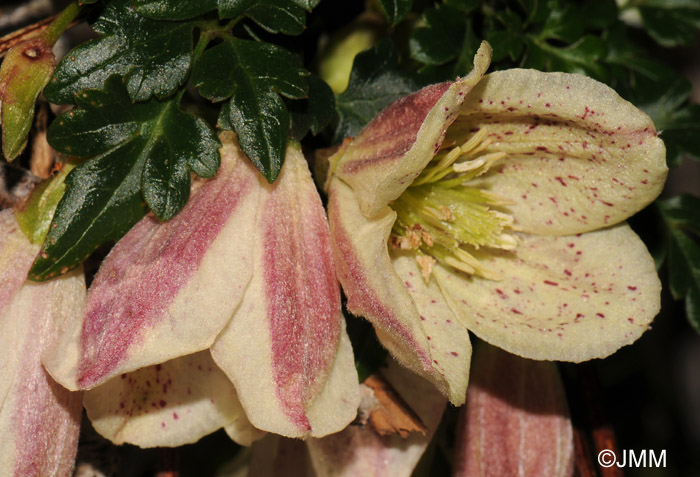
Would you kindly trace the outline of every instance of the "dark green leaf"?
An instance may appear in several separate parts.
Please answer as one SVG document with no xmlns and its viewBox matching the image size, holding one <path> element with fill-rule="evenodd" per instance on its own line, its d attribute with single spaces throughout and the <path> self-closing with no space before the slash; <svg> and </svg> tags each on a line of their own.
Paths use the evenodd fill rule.
<svg viewBox="0 0 700 477">
<path fill-rule="evenodd" d="M 669 117 L 665 123 L 661 135 L 665 142 L 667 147 L 667 160 L 670 165 L 678 165 L 684 152 L 696 160 L 700 160 L 700 105 L 693 104 L 677 110 Z"/>
<path fill-rule="evenodd" d="M 282 33 L 292 35 L 298 35 L 304 31 L 306 17 L 306 13 L 304 9 L 288 0 L 259 0 L 246 11 L 246 15 L 267 31 L 274 33 Z"/>
<path fill-rule="evenodd" d="M 345 313 L 348 335 L 352 344 L 359 381 L 362 382 L 373 373 L 385 362 L 388 352 L 379 342 L 371 324 L 367 321 L 349 314 Z"/>
<path fill-rule="evenodd" d="M 389 24 L 393 26 L 399 23 L 410 12 L 412 5 L 412 0 L 377 0 Z"/>
<path fill-rule="evenodd" d="M 492 61 L 497 62 L 509 56 L 514 61 L 520 58 L 523 52 L 524 44 L 522 36 L 515 31 L 508 29 L 504 30 L 491 30 L 488 35 L 487 38 L 493 49 L 493 54 Z"/>
<path fill-rule="evenodd" d="M 138 15 L 131 7 L 131 0 L 115 0 L 108 3 L 93 28 L 101 34 L 99 38 L 83 43 L 68 53 L 58 66 L 52 79 L 44 92 L 50 101 L 61 104 L 72 103 L 76 94 L 83 89 L 98 89 L 103 87 L 109 75 L 118 74 L 125 78 L 128 92 L 133 101 L 147 100 L 153 95 L 162 98 L 169 96 L 185 81 L 192 61 L 193 32 L 194 24 L 190 22 L 174 22 L 153 20 Z"/>
<path fill-rule="evenodd" d="M 390 40 L 384 40 L 375 47 L 359 54 L 355 59 L 348 86 L 344 92 L 336 97 L 336 106 L 339 117 L 339 122 L 334 135 L 334 142 L 340 142 L 346 137 L 355 135 L 380 111 L 397 99 L 418 89 L 418 82 L 412 77 L 397 71 L 397 54 Z"/>
<path fill-rule="evenodd" d="M 317 6 L 320 2 L 320 0 L 292 0 L 293 3 L 304 9 L 308 11 L 310 11 Z"/>
<path fill-rule="evenodd" d="M 480 6 L 483 2 L 483 0 L 445 0 L 444 3 L 449 6 L 457 9 L 465 13 L 470 12 Z"/>
<path fill-rule="evenodd" d="M 670 287 L 673 296 L 677 299 L 685 299 L 687 316 L 691 323 L 700 333 L 700 246 L 698 242 L 700 238 L 700 198 L 684 194 L 665 201 L 657 201 L 670 232 L 669 237 L 668 263 Z"/>
<path fill-rule="evenodd" d="M 700 4 L 696 3 L 693 8 L 675 8 L 671 5 L 665 5 L 662 7 L 640 7 L 639 12 L 649 35 L 661 45 L 666 47 L 685 46 L 691 46 L 696 40 L 696 34 L 698 29 L 700 29 Z"/>
<path fill-rule="evenodd" d="M 586 0 L 581 6 L 581 19 L 587 28 L 598 29 L 605 29 L 611 27 L 616 21 L 618 17 L 618 9 L 615 0 Z"/>
<path fill-rule="evenodd" d="M 219 14 L 221 18 L 235 18 L 243 14 L 249 7 L 255 3 L 255 0 L 216 0 L 219 10 Z"/>
<path fill-rule="evenodd" d="M 178 0 L 133 0 L 134 7 L 138 13 L 147 17 L 155 19 L 170 20 L 183 20 L 199 16 L 216 9 L 217 5 L 216 0 L 199 0 L 195 2 Z"/>
<path fill-rule="evenodd" d="M 77 101 L 80 107 L 57 118 L 49 129 L 48 138 L 51 146 L 60 152 L 90 158 L 73 170 L 66 180 L 68 190 L 58 205 L 49 233 L 31 273 L 34 279 L 45 279 L 77 266 L 87 255 L 104 242 L 117 239 L 142 217 L 146 211 L 144 200 L 160 219 L 166 220 L 174 216 L 184 205 L 189 195 L 190 181 L 189 168 L 201 176 L 210 177 L 215 174 L 219 164 L 218 141 L 213 130 L 200 118 L 184 113 L 178 109 L 177 100 L 161 101 L 155 99 L 133 105 L 119 76 L 108 78 L 105 89 L 82 91 Z"/>
<path fill-rule="evenodd" d="M 550 39 L 556 39 L 561 40 L 567 43 L 573 43 L 583 36 L 584 30 L 581 14 L 576 5 L 572 3 L 567 3 L 561 4 L 557 1 L 550 1 L 548 5 L 550 10 L 550 13 L 545 22 L 540 33 L 540 38 L 545 40 Z"/>
<path fill-rule="evenodd" d="M 316 76 L 312 75 L 308 78 L 309 86 L 309 98 L 305 100 L 299 100 L 290 102 L 289 107 L 292 117 L 292 129 L 291 136 L 297 140 L 301 140 L 309 131 L 315 136 L 333 121 L 336 116 L 335 105 L 335 99 L 331 88 L 322 80 Z"/>
<path fill-rule="evenodd" d="M 308 88 L 306 78 L 308 72 L 299 65 L 293 55 L 280 47 L 271 44 L 231 38 L 205 52 L 194 67 L 192 80 L 203 96 L 214 101 L 221 101 L 231 96 L 231 101 L 223 124 L 231 127 L 236 131 L 243 151 L 270 182 L 275 180 L 282 166 L 290 124 L 288 111 L 280 95 L 293 99 L 306 98 Z"/>
<path fill-rule="evenodd" d="M 418 61 L 431 65 L 445 64 L 458 56 L 466 30 L 466 19 L 460 11 L 446 5 L 438 5 L 433 9 L 427 10 L 424 15 L 425 26 L 416 29 L 411 36 L 409 44 L 412 57 Z"/>
<path fill-rule="evenodd" d="M 557 47 L 538 39 L 530 39 L 530 48 L 525 63 L 526 67 L 549 71 L 559 71 L 584 74 L 603 81 L 606 76 L 606 68 L 599 62 L 607 55 L 607 48 L 605 43 L 601 38 L 590 35 L 583 37 L 575 43 L 566 47 Z"/>
</svg>

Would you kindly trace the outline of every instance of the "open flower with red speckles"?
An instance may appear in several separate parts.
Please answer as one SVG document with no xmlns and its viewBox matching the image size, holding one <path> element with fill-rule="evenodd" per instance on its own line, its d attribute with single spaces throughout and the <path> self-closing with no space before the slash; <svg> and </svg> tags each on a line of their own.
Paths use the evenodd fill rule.
<svg viewBox="0 0 700 477">
<path fill-rule="evenodd" d="M 649 118 L 606 86 L 580 75 L 513 69 L 484 75 L 490 61 L 490 47 L 485 43 L 478 51 L 472 73 L 456 82 L 432 85 L 393 104 L 377 116 L 355 139 L 346 143 L 331 160 L 329 188 L 329 215 L 336 267 L 351 311 L 371 320 L 380 340 L 401 363 L 432 381 L 455 404 L 463 404 L 468 377 L 471 348 L 467 329 L 486 341 L 520 356 L 543 360 L 581 361 L 608 355 L 639 338 L 659 310 L 660 285 L 650 253 L 624 220 L 650 203 L 661 192 L 666 176 L 665 149 Z"/>
<path fill-rule="evenodd" d="M 341 312 L 339 292 L 330 249 L 330 237 L 324 211 L 299 146 L 290 145 L 279 179 L 270 186 L 241 153 L 232 133 L 222 135 L 221 168 L 216 178 L 198 183 L 186 207 L 172 220 L 163 224 L 148 215 L 120 240 L 105 260 L 89 290 L 85 315 L 74 323 L 55 348 L 45 356 L 44 363 L 56 380 L 70 389 L 85 389 L 86 411 L 97 431 L 117 443 L 128 442 L 143 446 L 173 446 L 191 442 L 222 427 L 237 441 L 248 445 L 262 430 L 293 437 L 320 436 L 339 431 L 355 417 L 359 399 L 357 375 Z"/>
<path fill-rule="evenodd" d="M 8 209 L 0 212 L 0 333 L 0 347 L 3 351 L 0 364 L 0 465 L 3 475 L 69 475 L 74 467 L 82 408 L 82 393 L 68 391 L 56 383 L 46 372 L 40 362 L 41 353 L 49 347 L 73 317 L 82 313 L 85 302 L 85 284 L 82 270 L 77 270 L 50 282 L 36 283 L 26 281 L 27 274 L 41 244 L 32 243 L 19 227 L 13 211 Z"/>
</svg>

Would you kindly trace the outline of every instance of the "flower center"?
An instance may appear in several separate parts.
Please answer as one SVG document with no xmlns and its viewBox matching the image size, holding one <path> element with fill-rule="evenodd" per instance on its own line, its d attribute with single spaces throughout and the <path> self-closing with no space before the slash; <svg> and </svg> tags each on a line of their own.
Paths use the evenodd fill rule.
<svg viewBox="0 0 700 477">
<path fill-rule="evenodd" d="M 434 262 L 436 261 L 467 273 L 495 280 L 502 278 L 497 273 L 487 268 L 479 258 L 484 256 L 483 248 L 514 249 L 518 240 L 511 233 L 514 229 L 512 216 L 496 209 L 511 203 L 478 187 L 468 185 L 470 181 L 488 171 L 492 165 L 506 156 L 505 152 L 485 152 L 492 141 L 485 139 L 486 131 L 482 129 L 460 146 L 449 145 L 443 147 L 412 184 L 391 206 L 398 215 L 389 241 L 389 245 L 397 249 L 418 251 L 417 260 L 422 270 L 424 279 L 428 282 Z"/>
</svg>

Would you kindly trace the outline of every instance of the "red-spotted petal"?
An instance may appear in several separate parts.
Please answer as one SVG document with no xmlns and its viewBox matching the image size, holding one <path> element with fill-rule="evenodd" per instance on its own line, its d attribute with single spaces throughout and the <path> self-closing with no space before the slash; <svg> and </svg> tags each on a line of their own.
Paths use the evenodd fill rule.
<svg viewBox="0 0 700 477">
<path fill-rule="evenodd" d="M 647 329 L 660 308 L 660 284 L 652 258 L 639 238 L 625 223 L 614 227 L 576 236 L 520 236 L 520 242 L 515 252 L 494 252 L 491 258 L 482 260 L 485 266 L 503 277 L 501 281 L 488 280 L 437 266 L 433 268 L 433 275 L 454 311 L 471 331 L 481 338 L 514 354 L 533 359 L 580 361 L 608 356 L 621 347 L 633 343 Z"/>
<path fill-rule="evenodd" d="M 472 380 L 467 395 L 467 404 L 461 411 L 457 430 L 458 436 L 455 447 L 454 476 L 537 476 L 566 477 L 574 474 L 573 429 L 570 421 L 565 393 L 555 364 L 522 359 L 493 347 L 483 346 L 477 350 Z"/>
<path fill-rule="evenodd" d="M 616 224 L 648 205 L 661 192 L 667 173 L 664 144 L 658 137 L 652 120 L 606 85 L 581 75 L 514 69 L 487 74 L 468 96 L 457 119 L 448 132 L 448 140 L 461 144 L 477 130 L 491 143 L 484 153 L 505 152 L 507 156 L 480 179 L 472 183 L 512 202 L 509 208 L 521 230 L 532 233 L 561 235 L 578 233 Z"/>
<path fill-rule="evenodd" d="M 105 383 L 85 393 L 85 409 L 96 431 L 116 444 L 129 443 L 143 447 L 176 446 L 194 442 L 222 427 L 229 426 L 240 444 L 249 445 L 263 434 L 250 424 L 244 413 L 232 384 L 212 360 L 209 351 L 203 351 L 116 377 Z"/>
<path fill-rule="evenodd" d="M 440 148 L 448 127 L 457 117 L 460 106 L 469 92 L 479 81 L 489 66 L 491 55 L 491 47 L 483 42 L 474 59 L 474 68 L 469 75 L 452 83 L 443 83 L 429 86 L 392 104 L 371 121 L 354 140 L 331 159 L 334 174 L 353 188 L 363 214 L 370 218 L 378 213 L 392 200 L 396 199 L 413 181 Z"/>
<path fill-rule="evenodd" d="M 230 135 L 223 136 L 222 166 L 216 178 L 206 182 L 196 189 L 185 208 L 171 221 L 159 224 L 152 216 L 145 217 L 117 244 L 103 263 L 89 291 L 86 314 L 82 323 L 78 321 L 56 349 L 44 361 L 54 378 L 70 389 L 88 389 L 120 374 L 208 348 L 230 319 L 248 284 L 252 271 L 252 226 L 255 216 L 259 185 L 258 173 L 240 151 Z"/>
<path fill-rule="evenodd" d="M 357 377 L 349 344 L 342 320 L 339 291 L 330 250 L 328 226 L 323 209 L 303 156 L 298 146 L 289 146 L 287 151 L 285 163 L 277 181 L 272 186 L 260 180 L 261 190 L 253 251 L 253 277 L 242 302 L 230 324 L 212 347 L 213 358 L 232 380 L 251 422 L 258 428 L 288 436 L 323 435 L 340 430 L 354 418 L 359 400 Z"/>
</svg>

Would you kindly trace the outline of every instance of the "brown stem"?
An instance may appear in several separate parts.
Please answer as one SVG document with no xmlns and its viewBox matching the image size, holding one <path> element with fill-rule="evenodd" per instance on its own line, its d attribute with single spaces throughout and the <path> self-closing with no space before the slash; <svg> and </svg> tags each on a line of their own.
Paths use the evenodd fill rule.
<svg viewBox="0 0 700 477">
<path fill-rule="evenodd" d="M 46 30 L 47 27 L 56 19 L 58 15 L 53 15 L 53 16 L 43 19 L 6 35 L 0 38 L 0 58 L 4 57 L 8 50 L 17 44 L 21 42 L 37 36 Z M 79 23 L 81 21 L 79 18 L 71 21 L 67 29 L 71 28 Z"/>
</svg>

